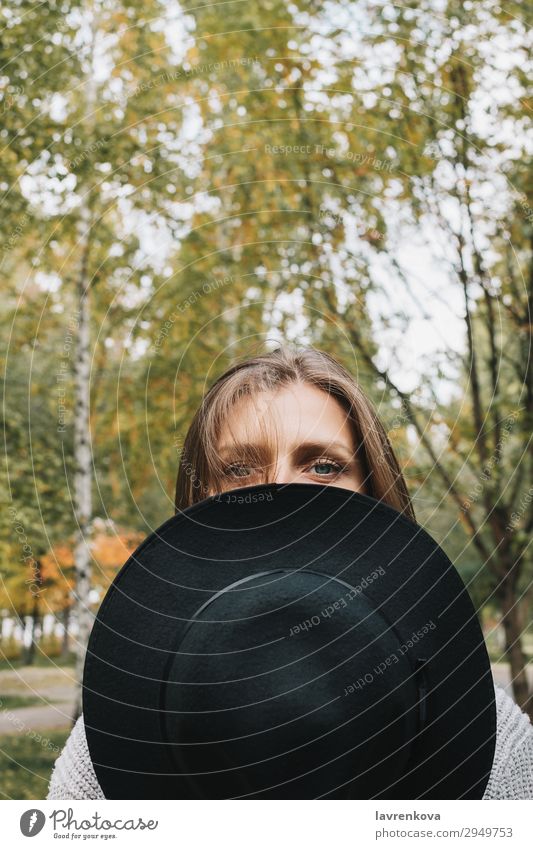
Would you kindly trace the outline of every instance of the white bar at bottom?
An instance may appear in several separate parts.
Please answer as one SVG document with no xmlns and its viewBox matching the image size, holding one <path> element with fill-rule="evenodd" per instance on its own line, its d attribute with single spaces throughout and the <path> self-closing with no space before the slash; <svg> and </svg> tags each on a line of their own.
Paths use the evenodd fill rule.
<svg viewBox="0 0 533 849">
<path fill-rule="evenodd" d="M 507 847 L 511 849 L 533 849 L 533 801 L 441 801 L 289 800 L 160 801 L 156 800 L 54 801 L 23 801 L 7 800 L 0 803 L 2 845 L 6 847 L 30 846 L 41 847 L 68 845 L 131 847 L 171 847 L 175 849 L 306 849 L 363 849 L 369 847 L 406 847 L 413 849 L 456 847 Z M 38 833 L 26 835 L 21 829 L 21 817 L 27 833 L 30 820 Z M 29 842 L 35 836 L 35 844 Z"/>
</svg>

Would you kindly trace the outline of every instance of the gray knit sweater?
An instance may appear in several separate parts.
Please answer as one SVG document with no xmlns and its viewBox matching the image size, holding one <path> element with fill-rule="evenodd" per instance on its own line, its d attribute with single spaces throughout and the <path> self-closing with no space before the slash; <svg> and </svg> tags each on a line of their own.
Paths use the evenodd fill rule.
<svg viewBox="0 0 533 849">
<path fill-rule="evenodd" d="M 533 727 L 527 717 L 501 687 L 496 686 L 497 730 L 495 756 L 484 799 L 533 799 Z M 78 719 L 52 771 L 47 799 L 105 799 L 96 777 L 88 749 L 82 715 Z"/>
</svg>

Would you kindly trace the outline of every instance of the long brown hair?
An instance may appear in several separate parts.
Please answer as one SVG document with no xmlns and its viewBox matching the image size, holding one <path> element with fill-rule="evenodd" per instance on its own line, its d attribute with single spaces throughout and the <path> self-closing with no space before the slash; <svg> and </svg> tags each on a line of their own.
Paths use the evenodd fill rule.
<svg viewBox="0 0 533 849">
<path fill-rule="evenodd" d="M 184 441 L 177 476 L 175 500 L 176 513 L 223 487 L 223 468 L 217 450 L 218 442 L 223 424 L 230 422 L 234 405 L 245 396 L 253 400 L 257 393 L 275 389 L 299 382 L 312 385 L 332 395 L 341 405 L 351 426 L 367 494 L 386 503 L 416 522 L 414 511 L 404 478 L 390 442 L 373 406 L 349 372 L 331 355 L 312 347 L 291 347 L 287 343 L 273 351 L 258 355 L 233 365 L 218 378 L 205 395 L 199 408 L 194 416 Z"/>
</svg>

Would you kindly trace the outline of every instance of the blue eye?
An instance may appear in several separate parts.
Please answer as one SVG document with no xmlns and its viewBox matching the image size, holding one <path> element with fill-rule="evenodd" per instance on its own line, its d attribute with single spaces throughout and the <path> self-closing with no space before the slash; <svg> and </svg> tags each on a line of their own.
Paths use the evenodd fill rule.
<svg viewBox="0 0 533 849">
<path fill-rule="evenodd" d="M 329 471 L 323 473 L 317 472 L 318 476 L 325 476 L 329 474 L 339 474 L 343 472 L 344 468 L 337 463 L 333 461 L 322 460 L 314 463 L 311 468 L 324 467 L 332 469 L 333 467 L 334 471 L 333 472 Z"/>
</svg>

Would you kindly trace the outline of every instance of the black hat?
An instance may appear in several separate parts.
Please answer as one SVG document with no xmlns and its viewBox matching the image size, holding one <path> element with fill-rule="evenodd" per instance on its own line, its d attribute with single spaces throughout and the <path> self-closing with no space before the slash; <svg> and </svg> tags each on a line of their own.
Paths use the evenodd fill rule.
<svg viewBox="0 0 533 849">
<path fill-rule="evenodd" d="M 486 646 L 470 597 L 456 569 L 434 539 L 418 525 L 381 501 L 343 488 L 306 484 L 265 484 L 237 489 L 207 498 L 172 517 L 146 539 L 122 567 L 101 604 L 88 644 L 83 683 L 83 712 L 89 751 L 105 798 L 236 798 L 475 799 L 483 796 L 493 762 L 496 734 L 495 694 Z"/>
</svg>

